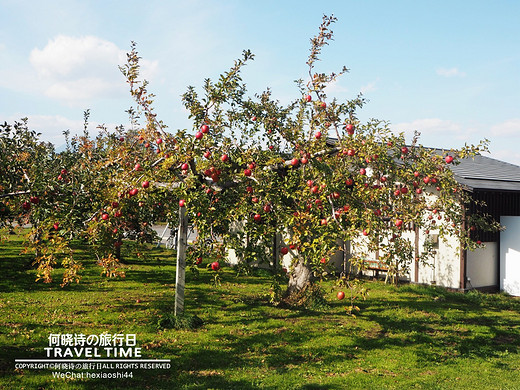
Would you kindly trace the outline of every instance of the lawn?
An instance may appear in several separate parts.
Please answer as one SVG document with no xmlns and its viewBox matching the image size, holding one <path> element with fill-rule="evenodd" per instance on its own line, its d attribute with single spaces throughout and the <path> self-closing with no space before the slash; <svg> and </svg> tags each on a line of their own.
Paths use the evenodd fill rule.
<svg viewBox="0 0 520 390">
<path fill-rule="evenodd" d="M 172 310 L 175 277 L 174 254 L 168 250 L 151 248 L 145 259 L 126 257 L 126 279 L 106 280 L 85 248 L 78 245 L 76 251 L 85 263 L 84 278 L 80 284 L 61 289 L 58 282 L 51 284 L 34 283 L 35 273 L 32 269 L 30 256 L 21 254 L 21 236 L 12 236 L 9 240 L 0 244 L 0 389 L 391 389 L 520 389 L 520 300 L 502 295 L 450 293 L 440 288 L 406 285 L 395 287 L 372 281 L 363 282 L 369 293 L 367 299 L 358 303 L 361 310 L 356 319 L 346 314 L 347 300 L 337 301 L 333 280 L 322 284 L 329 305 L 315 310 L 275 307 L 269 303 L 268 295 L 271 279 L 267 273 L 240 277 L 230 268 L 223 268 L 221 286 L 213 283 L 213 272 L 202 268 L 199 277 L 187 272 L 186 311 L 204 320 L 203 327 L 190 330 L 162 329 L 158 325 Z M 50 369 L 15 369 L 15 359 L 43 359 L 50 334 L 103 334 L 136 334 L 138 346 L 142 348 L 142 359 L 171 359 L 169 369 L 131 369 L 133 378 L 120 379 L 54 378 Z M 97 372 L 112 372 L 118 370 L 106 369 Z"/>
</svg>

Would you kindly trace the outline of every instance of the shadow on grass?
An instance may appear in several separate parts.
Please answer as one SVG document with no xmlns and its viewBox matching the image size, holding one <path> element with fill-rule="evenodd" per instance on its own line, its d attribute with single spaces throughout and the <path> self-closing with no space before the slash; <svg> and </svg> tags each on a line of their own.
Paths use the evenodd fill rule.
<svg viewBox="0 0 520 390">
<path fill-rule="evenodd" d="M 516 315 L 520 309 L 520 305 L 512 299 L 499 300 L 490 295 L 474 293 L 466 294 L 448 292 L 442 288 L 410 286 L 399 288 L 398 299 L 385 299 L 371 300 L 370 303 L 362 304 L 362 317 L 376 324 L 373 328 L 355 337 L 355 344 L 363 351 L 379 350 L 414 345 L 417 358 L 420 363 L 428 365 L 434 362 L 445 362 L 455 358 L 474 357 L 483 359 L 498 358 L 505 353 L 518 354 L 520 346 L 520 316 Z M 505 308 L 515 311 L 508 316 L 498 313 Z"/>
</svg>

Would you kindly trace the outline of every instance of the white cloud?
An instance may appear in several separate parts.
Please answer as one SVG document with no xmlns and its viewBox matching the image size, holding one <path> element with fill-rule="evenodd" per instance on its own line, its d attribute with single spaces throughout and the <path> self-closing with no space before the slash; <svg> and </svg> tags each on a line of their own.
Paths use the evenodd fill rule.
<svg viewBox="0 0 520 390">
<path fill-rule="evenodd" d="M 341 81 L 340 78 L 338 78 L 330 83 L 326 86 L 325 91 L 326 94 L 331 96 L 331 97 L 335 96 L 339 94 L 348 92 L 347 88 L 341 85 Z"/>
<path fill-rule="evenodd" d="M 520 136 L 520 118 L 514 118 L 495 125 L 491 127 L 491 133 L 495 136 Z"/>
<path fill-rule="evenodd" d="M 455 122 L 449 120 L 445 120 L 438 118 L 425 118 L 423 119 L 418 119 L 411 122 L 404 122 L 391 125 L 391 128 L 395 131 L 400 132 L 404 132 L 408 135 L 412 135 L 417 129 L 422 135 L 430 135 L 433 133 L 460 133 L 462 129 L 461 125 Z"/>
<path fill-rule="evenodd" d="M 360 90 L 361 93 L 365 94 L 369 92 L 375 91 L 377 89 L 376 84 L 378 80 L 375 80 L 361 87 Z"/>
<path fill-rule="evenodd" d="M 91 99 L 118 96 L 122 96 L 127 93 L 126 88 L 118 69 L 118 65 L 124 64 L 126 60 L 126 54 L 125 50 L 120 49 L 113 43 L 94 36 L 74 37 L 60 35 L 49 41 L 43 49 L 34 48 L 30 55 L 30 63 L 36 71 L 40 83 L 45 95 L 51 98 L 64 101 L 71 105 L 83 105 Z M 151 78 L 157 68 L 157 62 L 141 60 L 142 77 Z"/>
<path fill-rule="evenodd" d="M 436 70 L 436 73 L 441 76 L 448 77 L 456 77 L 454 76 L 462 77 L 466 76 L 466 73 L 461 71 L 458 68 L 454 67 L 452 68 L 440 68 Z"/>
<path fill-rule="evenodd" d="M 53 143 L 53 144 L 58 147 L 66 142 L 62 132 L 69 130 L 71 137 L 75 135 L 79 135 L 83 133 L 84 121 L 82 120 L 71 119 L 61 115 L 25 115 L 28 119 L 28 128 L 42 134 L 40 135 L 40 140 Z M 89 121 L 88 130 L 91 136 L 94 136 L 98 131 L 97 126 L 103 124 L 93 121 Z M 18 115 L 7 118 L 8 123 L 13 123 L 20 120 L 22 116 Z M 109 130 L 113 130 L 116 125 L 114 124 L 106 124 L 106 126 Z"/>
</svg>

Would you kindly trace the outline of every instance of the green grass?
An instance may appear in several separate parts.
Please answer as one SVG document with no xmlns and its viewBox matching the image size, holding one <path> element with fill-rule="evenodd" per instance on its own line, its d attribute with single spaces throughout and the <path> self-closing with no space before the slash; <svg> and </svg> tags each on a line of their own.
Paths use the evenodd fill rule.
<svg viewBox="0 0 520 390">
<path fill-rule="evenodd" d="M 347 301 L 336 301 L 332 281 L 322 284 L 330 306 L 317 311 L 273 307 L 267 299 L 270 282 L 268 275 L 239 277 L 229 268 L 223 269 L 221 286 L 213 285 L 213 273 L 204 269 L 197 278 L 187 273 L 186 312 L 205 321 L 202 327 L 191 330 L 161 329 L 156 326 L 161 319 L 171 315 L 174 296 L 174 253 L 164 250 L 151 249 L 146 259 L 127 258 L 127 278 L 116 280 L 104 279 L 83 247 L 76 248 L 79 256 L 83 256 L 86 267 L 82 283 L 61 289 L 58 282 L 51 284 L 34 283 L 35 276 L 29 255 L 20 255 L 21 237 L 15 236 L 0 245 L 0 389 L 383 389 L 520 389 L 520 303 L 517 299 L 501 295 L 450 293 L 442 289 L 410 285 L 394 287 L 377 282 L 365 282 L 369 292 L 367 300 L 359 302 L 361 313 L 356 319 L 346 315 Z M 14 358 L 44 358 L 49 333 L 73 333 L 98 334 L 105 331 L 111 333 L 135 333 L 145 359 L 171 359 L 171 370 L 133 370 L 133 379 L 53 379 L 50 370 L 14 370 Z"/>
</svg>

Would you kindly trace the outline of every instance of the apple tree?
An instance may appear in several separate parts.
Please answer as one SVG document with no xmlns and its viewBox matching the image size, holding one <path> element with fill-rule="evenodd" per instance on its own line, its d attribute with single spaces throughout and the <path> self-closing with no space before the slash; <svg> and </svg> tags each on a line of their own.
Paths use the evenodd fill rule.
<svg viewBox="0 0 520 390">
<path fill-rule="evenodd" d="M 338 242 L 350 241 L 354 246 L 352 262 L 362 269 L 368 255 L 376 251 L 395 279 L 417 255 L 406 233 L 407 229 L 425 229 L 435 224 L 441 236 L 458 235 L 464 244 L 470 246 L 462 206 L 470 200 L 455 179 L 448 166 L 485 149 L 486 143 L 443 154 L 419 145 L 417 137 L 407 143 L 403 134 L 393 134 L 385 121 L 372 120 L 361 124 L 356 113 L 366 103 L 362 96 L 343 102 L 327 96 L 327 86 L 348 70 L 330 74 L 319 73 L 314 68 L 323 48 L 332 38 L 331 26 L 335 17 L 325 17 L 317 36 L 311 40 L 311 53 L 308 60 L 309 78 L 307 83 L 298 80 L 299 93 L 295 100 L 284 106 L 273 98 L 270 89 L 254 98 L 249 97 L 240 74 L 241 68 L 254 57 L 248 50 L 229 72 L 223 74 L 217 82 L 206 80 L 201 94 L 192 86 L 182 97 L 193 123 L 192 133 L 183 130 L 168 138 L 164 124 L 157 120 L 152 108 L 153 96 L 148 93 L 146 81 L 139 81 L 139 58 L 134 46 L 123 69 L 133 95 L 146 119 L 143 143 L 158 137 L 167 140 L 157 149 L 158 155 L 155 163 L 154 186 L 169 190 L 174 198 L 181 199 L 202 238 L 220 236 L 222 243 L 218 248 L 233 248 L 245 263 L 268 259 L 275 234 L 282 234 L 285 243 L 279 249 L 282 255 L 289 252 L 295 257 L 289 273 L 288 295 L 304 290 L 312 282 L 312 276 L 326 273 L 330 255 L 338 250 Z M 424 214 L 426 209 L 438 213 L 435 222 Z M 424 248 L 423 258 L 428 256 L 428 248 Z"/>
</svg>

